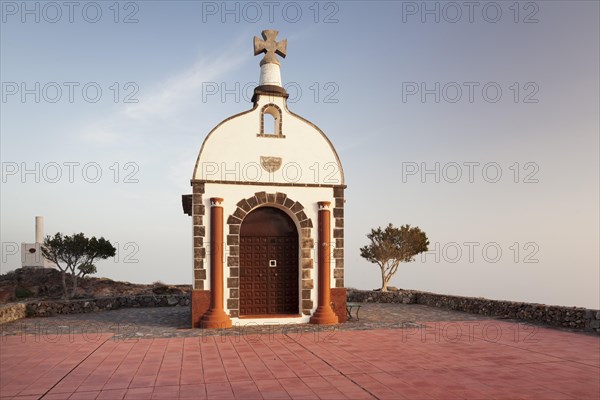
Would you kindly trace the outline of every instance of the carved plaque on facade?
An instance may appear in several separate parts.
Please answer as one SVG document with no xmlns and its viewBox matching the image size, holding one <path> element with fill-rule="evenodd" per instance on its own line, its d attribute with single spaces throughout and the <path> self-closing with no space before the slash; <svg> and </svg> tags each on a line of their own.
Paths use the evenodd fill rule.
<svg viewBox="0 0 600 400">
<path fill-rule="evenodd" d="M 270 173 L 276 172 L 281 166 L 282 162 L 282 158 L 280 157 L 260 156 L 260 163 L 263 169 Z"/>
</svg>

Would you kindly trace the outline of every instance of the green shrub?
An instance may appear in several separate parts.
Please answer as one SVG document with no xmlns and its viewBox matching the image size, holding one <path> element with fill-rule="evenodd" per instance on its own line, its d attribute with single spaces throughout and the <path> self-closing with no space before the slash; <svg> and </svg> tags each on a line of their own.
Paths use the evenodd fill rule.
<svg viewBox="0 0 600 400">
<path fill-rule="evenodd" d="M 36 313 L 35 312 L 34 308 L 32 308 L 28 303 L 26 306 L 26 317 L 30 318 L 35 316 Z"/>
<path fill-rule="evenodd" d="M 26 288 L 21 287 L 17 287 L 16 289 L 15 287 L 15 297 L 18 299 L 28 298 L 33 296 L 33 292 Z"/>
</svg>

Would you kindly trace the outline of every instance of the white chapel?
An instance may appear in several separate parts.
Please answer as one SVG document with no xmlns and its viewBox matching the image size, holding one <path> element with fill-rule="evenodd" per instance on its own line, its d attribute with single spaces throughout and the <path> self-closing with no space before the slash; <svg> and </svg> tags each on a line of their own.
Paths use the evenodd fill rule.
<svg viewBox="0 0 600 400">
<path fill-rule="evenodd" d="M 344 284 L 344 175 L 340 160 L 332 143 L 315 124 L 289 110 L 287 104 L 288 95 L 282 84 L 279 57 L 286 58 L 287 40 L 277 41 L 278 30 L 264 30 L 261 38 L 254 37 L 254 55 L 264 54 L 260 64 L 260 79 L 253 96 L 251 109 L 227 118 L 210 131 L 202 144 L 191 179 L 192 194 L 183 196 L 184 211 L 192 217 L 193 255 L 192 327 L 223 328 L 253 324 L 282 324 L 299 323 L 334 324 L 346 321 L 346 292 Z"/>
</svg>

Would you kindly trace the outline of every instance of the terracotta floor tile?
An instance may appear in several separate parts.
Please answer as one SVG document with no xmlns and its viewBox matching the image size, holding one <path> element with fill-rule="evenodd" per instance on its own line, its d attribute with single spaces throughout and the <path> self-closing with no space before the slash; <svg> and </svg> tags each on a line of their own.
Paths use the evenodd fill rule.
<svg viewBox="0 0 600 400">
<path fill-rule="evenodd" d="M 331 383 L 335 388 L 347 398 L 352 399 L 373 399 L 374 397 L 367 392 L 358 385 L 353 382 L 349 377 L 341 375 L 332 375 L 324 377 L 327 381 Z"/>
<path fill-rule="evenodd" d="M 153 388 L 151 387 L 146 387 L 144 388 L 137 388 L 129 389 L 126 394 L 124 399 L 127 400 L 147 400 L 151 399 L 153 392 Z"/>
<path fill-rule="evenodd" d="M 292 399 L 302 398 L 303 399 L 317 399 L 319 398 L 315 392 L 300 378 L 289 378 L 285 379 L 280 379 L 279 382 L 282 386 L 287 392 Z"/>
<path fill-rule="evenodd" d="M 152 400 L 171 400 L 179 398 L 180 386 L 164 386 L 162 387 L 155 387 L 152 396 Z"/>
<path fill-rule="evenodd" d="M 263 398 L 258 388 L 254 382 L 250 380 L 246 381 L 241 381 L 231 382 L 231 387 L 233 391 L 235 398 L 238 399 L 258 400 Z"/>
<path fill-rule="evenodd" d="M 255 383 L 264 399 L 289 399 L 290 397 L 286 391 L 277 380 L 272 379 L 270 380 L 256 380 Z"/>
<path fill-rule="evenodd" d="M 219 382 L 217 383 L 207 383 L 206 387 L 207 399 L 213 399 L 218 400 L 235 399 L 231 386 L 228 382 Z"/>
<path fill-rule="evenodd" d="M 181 400 L 186 399 L 206 399 L 206 388 L 204 384 L 199 384 L 197 385 L 184 385 L 180 386 L 179 397 Z"/>
<path fill-rule="evenodd" d="M 374 396 L 380 399 L 400 399 L 405 398 L 400 394 L 395 391 L 384 385 L 380 382 L 368 374 L 355 374 L 350 376 L 350 378 L 365 391 Z"/>
<path fill-rule="evenodd" d="M 71 393 L 56 393 L 54 394 L 48 394 L 43 397 L 44 400 L 62 400 L 69 399 Z M 3 399 L 5 398 L 0 398 Z"/>
<path fill-rule="evenodd" d="M 257 336 L 253 339 L 229 337 L 139 339 L 133 342 L 107 340 L 109 335 L 94 343 L 81 337 L 66 338 L 58 337 L 55 341 L 37 342 L 31 337 L 7 337 L 0 340 L 0 398 L 39 397 L 48 391 L 47 399 L 86 398 L 111 399 L 204 399 L 208 398 L 269 399 L 291 398 L 356 399 L 380 398 L 437 399 L 471 398 L 478 399 L 584 399 L 600 397 L 600 337 L 548 329 L 538 328 L 532 342 L 527 328 L 501 321 L 479 321 L 480 325 L 471 335 L 454 340 L 435 332 L 455 325 L 432 324 L 427 331 L 392 329 L 336 332 L 325 341 L 323 333 L 284 336 L 280 334 Z M 486 323 L 503 333 L 497 340 L 485 333 Z"/>
<path fill-rule="evenodd" d="M 97 398 L 97 400 L 122 400 L 125 396 L 128 390 L 124 389 L 117 389 L 115 390 L 102 390 L 99 394 Z"/>
<path fill-rule="evenodd" d="M 68 399 L 71 400 L 95 400 L 98 396 L 100 393 L 100 391 L 89 391 L 87 392 L 77 392 L 72 394 Z"/>
</svg>

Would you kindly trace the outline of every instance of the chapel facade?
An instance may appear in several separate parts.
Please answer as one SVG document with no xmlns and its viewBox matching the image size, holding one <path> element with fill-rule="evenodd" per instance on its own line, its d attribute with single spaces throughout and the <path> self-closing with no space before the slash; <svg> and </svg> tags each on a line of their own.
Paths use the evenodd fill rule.
<svg viewBox="0 0 600 400">
<path fill-rule="evenodd" d="M 262 39 L 254 37 L 254 55 L 265 54 L 260 63 L 260 79 L 252 97 L 253 108 L 221 121 L 206 137 L 199 153 L 191 180 L 192 194 L 183 196 L 184 211 L 192 217 L 193 258 L 192 327 L 227 328 L 235 325 L 308 323 L 333 324 L 346 321 L 346 293 L 344 281 L 344 175 L 340 160 L 330 140 L 316 125 L 290 111 L 287 106 L 288 95 L 282 85 L 278 56 L 286 57 L 287 40 L 277 41 L 277 30 L 262 31 Z"/>
</svg>

